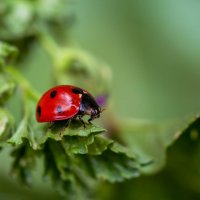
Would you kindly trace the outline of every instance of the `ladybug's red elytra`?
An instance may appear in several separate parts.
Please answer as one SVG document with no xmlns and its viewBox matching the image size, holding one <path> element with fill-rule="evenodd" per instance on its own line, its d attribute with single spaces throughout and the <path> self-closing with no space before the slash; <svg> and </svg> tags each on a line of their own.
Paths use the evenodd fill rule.
<svg viewBox="0 0 200 200">
<path fill-rule="evenodd" d="M 82 117 L 85 115 L 89 115 L 90 117 L 88 120 L 89 123 L 96 118 L 99 118 L 100 116 L 101 111 L 101 107 L 97 104 L 94 98 L 90 93 L 85 90 L 75 86 L 69 85 L 60 85 L 52 88 L 43 94 L 38 103 L 36 109 L 36 118 L 38 122 L 54 122 L 62 120 L 72 119 L 79 118 L 81 122 L 85 125 L 84 120 L 83 122 Z"/>
</svg>

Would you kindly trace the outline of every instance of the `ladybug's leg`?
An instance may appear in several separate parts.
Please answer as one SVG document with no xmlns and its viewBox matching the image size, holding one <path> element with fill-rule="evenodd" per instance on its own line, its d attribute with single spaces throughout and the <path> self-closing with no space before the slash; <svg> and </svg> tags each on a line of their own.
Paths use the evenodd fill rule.
<svg viewBox="0 0 200 200">
<path fill-rule="evenodd" d="M 81 122 L 84 126 L 85 129 L 86 127 L 85 123 L 82 118 L 84 116 L 80 115 L 78 117 Z"/>
<path fill-rule="evenodd" d="M 50 122 L 48 128 L 50 131 L 54 126 L 54 122 Z"/>
<path fill-rule="evenodd" d="M 63 125 L 60 129 L 60 136 L 62 139 L 63 136 L 63 132 L 64 134 L 65 128 L 66 128 L 70 125 L 71 121 L 71 119 L 66 119 L 68 120 L 63 120 L 64 124 Z"/>
<path fill-rule="evenodd" d="M 99 118 L 99 114 L 96 110 L 92 112 L 89 119 L 88 118 L 88 123 L 92 124 L 91 121 L 97 118 Z"/>
<path fill-rule="evenodd" d="M 88 119 L 88 123 L 91 124 L 92 124 L 91 121 L 94 120 L 94 116 L 90 115 L 92 116 Z"/>
<path fill-rule="evenodd" d="M 66 124 L 65 124 L 64 128 L 67 128 L 70 124 L 72 120 L 71 118 L 66 120 Z"/>
<path fill-rule="evenodd" d="M 91 124 L 92 124 L 91 121 L 93 120 L 91 116 L 88 120 L 88 123 Z"/>
</svg>

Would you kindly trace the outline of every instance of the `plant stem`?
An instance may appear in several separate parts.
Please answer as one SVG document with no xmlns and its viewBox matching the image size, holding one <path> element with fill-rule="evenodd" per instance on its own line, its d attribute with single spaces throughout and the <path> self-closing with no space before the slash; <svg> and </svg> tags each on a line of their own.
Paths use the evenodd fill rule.
<svg viewBox="0 0 200 200">
<path fill-rule="evenodd" d="M 26 95 L 30 96 L 34 101 L 37 101 L 39 98 L 39 94 L 30 84 L 26 79 L 16 68 L 12 66 L 9 66 L 5 68 L 6 72 L 11 75 L 23 90 L 24 91 Z"/>
</svg>

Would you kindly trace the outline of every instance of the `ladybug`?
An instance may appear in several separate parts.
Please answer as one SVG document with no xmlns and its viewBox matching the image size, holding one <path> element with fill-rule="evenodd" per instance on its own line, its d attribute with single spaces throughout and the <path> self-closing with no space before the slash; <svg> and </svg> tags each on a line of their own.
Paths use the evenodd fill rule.
<svg viewBox="0 0 200 200">
<path fill-rule="evenodd" d="M 85 128 L 85 123 L 82 118 L 85 115 L 89 115 L 90 117 L 88 120 L 89 123 L 96 118 L 100 118 L 101 108 L 97 103 L 92 95 L 87 91 L 78 87 L 70 85 L 60 85 L 52 88 L 43 94 L 38 103 L 36 109 L 36 118 L 38 122 L 55 122 L 63 120 L 69 120 L 78 118 L 83 124 Z"/>
</svg>

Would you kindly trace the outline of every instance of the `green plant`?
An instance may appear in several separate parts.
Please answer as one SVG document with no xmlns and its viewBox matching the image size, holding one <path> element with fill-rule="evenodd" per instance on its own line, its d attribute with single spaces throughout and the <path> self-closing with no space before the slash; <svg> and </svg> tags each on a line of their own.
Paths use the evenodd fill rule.
<svg viewBox="0 0 200 200">
<path fill-rule="evenodd" d="M 150 121 L 118 118 L 114 116 L 111 104 L 108 99 L 110 92 L 111 73 L 107 65 L 98 61 L 86 52 L 73 45 L 68 36 L 71 18 L 68 11 L 69 2 L 65 0 L 46 1 L 42 0 L 33 1 L 29 0 L 8 1 L 4 0 L 0 4 L 2 9 L 0 22 L 1 26 L 0 37 L 2 41 L 0 46 L 0 149 L 11 148 L 12 162 L 11 172 L 22 184 L 31 185 L 32 181 L 32 174 L 39 160 L 43 160 L 44 172 L 44 177 L 51 180 L 57 190 L 62 194 L 70 198 L 81 199 L 92 197 L 99 186 L 106 181 L 113 183 L 140 176 L 142 174 L 151 174 L 156 172 L 164 166 L 166 150 L 183 132 L 194 133 L 197 128 L 198 117 L 191 116 L 166 122 L 155 123 Z M 78 120 L 73 122 L 60 134 L 61 124 L 51 129 L 48 128 L 48 124 L 38 124 L 35 119 L 35 107 L 41 93 L 34 88 L 32 84 L 21 73 L 23 66 L 28 63 L 37 63 L 37 57 L 34 53 L 34 46 L 48 54 L 51 65 L 51 84 L 75 84 L 89 90 L 96 97 L 108 102 L 104 119 L 100 122 L 101 126 L 89 125 L 84 128 Z M 12 111 L 9 100 L 20 98 L 22 117 L 17 121 Z M 21 8 L 26 16 L 22 16 Z M 52 6 L 46 7 L 50 2 Z M 16 19 L 18 23 L 13 23 Z M 53 7 L 58 9 L 51 9 Z"/>
</svg>

